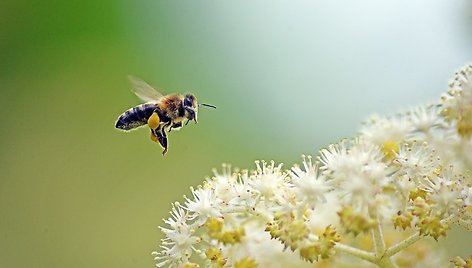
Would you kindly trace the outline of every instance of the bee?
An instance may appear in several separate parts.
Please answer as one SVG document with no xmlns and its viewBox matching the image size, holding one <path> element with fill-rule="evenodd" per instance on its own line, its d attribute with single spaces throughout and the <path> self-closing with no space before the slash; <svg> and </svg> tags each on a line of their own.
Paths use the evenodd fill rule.
<svg viewBox="0 0 472 268">
<path fill-rule="evenodd" d="M 152 141 L 157 142 L 162 146 L 163 150 L 162 155 L 166 154 L 168 150 L 168 134 L 173 130 L 178 130 L 183 127 L 184 121 L 186 126 L 191 121 L 198 123 L 197 118 L 199 105 L 217 109 L 215 106 L 207 104 L 198 104 L 197 99 L 193 94 L 188 94 L 184 95 L 178 94 L 174 94 L 164 95 L 142 80 L 132 76 L 128 76 L 132 86 L 132 90 L 138 98 L 145 102 L 128 110 L 121 114 L 115 124 L 116 129 L 127 131 L 146 125 L 150 128 L 150 137 Z"/>
</svg>

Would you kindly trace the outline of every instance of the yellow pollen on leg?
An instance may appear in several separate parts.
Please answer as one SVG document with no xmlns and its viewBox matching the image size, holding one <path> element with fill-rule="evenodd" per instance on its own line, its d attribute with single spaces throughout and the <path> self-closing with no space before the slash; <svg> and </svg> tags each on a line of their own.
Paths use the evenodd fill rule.
<svg viewBox="0 0 472 268">
<path fill-rule="evenodd" d="M 160 119 L 158 115 L 154 112 L 149 118 L 147 122 L 148 126 L 152 129 L 154 130 L 158 127 L 160 123 Z"/>
</svg>

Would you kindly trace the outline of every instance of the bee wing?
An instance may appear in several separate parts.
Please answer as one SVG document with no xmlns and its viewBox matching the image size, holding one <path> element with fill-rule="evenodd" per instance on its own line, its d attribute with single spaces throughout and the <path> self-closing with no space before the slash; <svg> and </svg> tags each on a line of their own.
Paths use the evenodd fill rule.
<svg viewBox="0 0 472 268">
<path fill-rule="evenodd" d="M 132 92 L 139 98 L 143 101 L 146 102 L 153 102 L 163 97 L 164 95 L 158 91 L 141 79 L 134 76 L 129 75 L 128 78 L 132 86 Z"/>
</svg>

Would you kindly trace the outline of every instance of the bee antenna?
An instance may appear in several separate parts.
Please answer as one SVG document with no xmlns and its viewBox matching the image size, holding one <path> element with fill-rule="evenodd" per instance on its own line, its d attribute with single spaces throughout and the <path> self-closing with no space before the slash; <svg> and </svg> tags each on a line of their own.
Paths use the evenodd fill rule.
<svg viewBox="0 0 472 268">
<path fill-rule="evenodd" d="M 200 105 L 199 103 L 199 106 L 203 106 L 212 108 L 216 109 L 216 106 L 208 104 L 201 103 Z"/>
</svg>

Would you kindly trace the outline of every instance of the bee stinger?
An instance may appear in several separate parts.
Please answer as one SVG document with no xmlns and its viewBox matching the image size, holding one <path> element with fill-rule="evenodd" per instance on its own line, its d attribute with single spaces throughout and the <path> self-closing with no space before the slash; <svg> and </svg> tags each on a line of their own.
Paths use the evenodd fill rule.
<svg viewBox="0 0 472 268">
<path fill-rule="evenodd" d="M 192 94 L 181 95 L 175 94 L 164 95 L 139 78 L 128 76 L 132 86 L 132 90 L 144 103 L 129 109 L 120 115 L 115 124 L 115 128 L 126 131 L 143 126 L 147 124 L 150 129 L 150 134 L 151 140 L 160 144 L 164 150 L 161 154 L 166 155 L 168 148 L 168 134 L 172 129 L 179 130 L 183 125 L 183 121 L 187 120 L 186 125 L 191 121 L 197 122 L 198 106 L 204 106 L 212 108 L 216 108 L 215 106 L 207 104 L 198 104 L 196 97 Z"/>
</svg>

